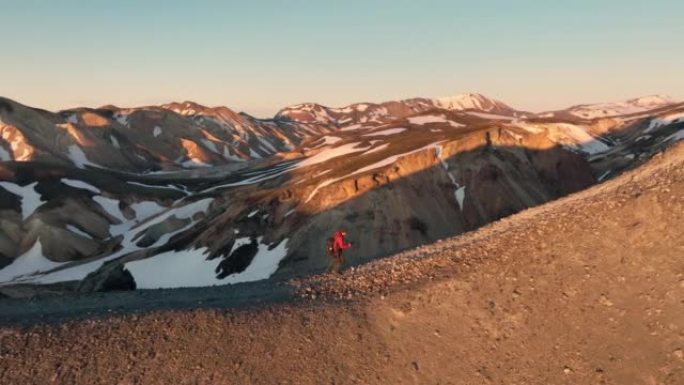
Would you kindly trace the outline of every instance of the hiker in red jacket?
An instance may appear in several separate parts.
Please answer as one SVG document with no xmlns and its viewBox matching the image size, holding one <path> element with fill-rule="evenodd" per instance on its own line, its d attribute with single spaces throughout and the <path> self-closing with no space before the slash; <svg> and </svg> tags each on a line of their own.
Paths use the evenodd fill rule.
<svg viewBox="0 0 684 385">
<path fill-rule="evenodd" d="M 346 236 L 346 231 L 340 230 L 335 232 L 334 236 L 328 241 L 328 245 L 327 249 L 329 255 L 331 259 L 331 263 L 328 272 L 333 272 L 341 275 L 341 268 L 344 262 L 343 250 L 350 248 L 353 244 L 351 242 L 347 242 L 345 238 Z"/>
</svg>

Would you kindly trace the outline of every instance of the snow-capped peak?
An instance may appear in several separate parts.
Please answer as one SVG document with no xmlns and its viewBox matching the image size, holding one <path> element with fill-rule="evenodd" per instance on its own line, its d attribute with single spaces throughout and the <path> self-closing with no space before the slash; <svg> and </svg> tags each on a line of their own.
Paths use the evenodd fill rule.
<svg viewBox="0 0 684 385">
<path fill-rule="evenodd" d="M 490 98 L 478 93 L 465 93 L 454 96 L 442 97 L 433 99 L 434 104 L 438 107 L 451 110 L 476 110 L 483 111 L 506 110 L 512 110 L 509 106 L 498 100 Z"/>
<path fill-rule="evenodd" d="M 185 101 L 183 102 L 174 102 L 166 104 L 161 105 L 162 108 L 175 112 L 182 115 L 193 115 L 211 108 L 202 105 L 195 102 L 189 101 Z"/>
<path fill-rule="evenodd" d="M 627 104 L 643 107 L 656 108 L 668 105 L 677 103 L 677 100 L 669 96 L 665 95 L 649 95 L 628 100 L 624 103 Z"/>
<path fill-rule="evenodd" d="M 633 114 L 664 107 L 677 103 L 677 101 L 669 96 L 659 95 L 649 95 L 619 102 L 588 104 L 584 104 L 571 107 L 568 111 L 572 114 L 581 118 L 590 119 Z"/>
<path fill-rule="evenodd" d="M 454 96 L 430 99 L 426 98 L 415 98 L 379 103 L 357 103 L 339 108 L 328 107 L 314 103 L 302 103 L 283 108 L 276 115 L 276 119 L 281 118 L 310 123 L 333 123 L 341 125 L 350 125 L 363 124 L 371 122 L 380 123 L 403 118 L 410 114 L 431 110 L 436 108 L 459 111 L 473 111 L 510 116 L 516 114 L 515 110 L 498 100 L 476 93 L 467 93 Z"/>
</svg>

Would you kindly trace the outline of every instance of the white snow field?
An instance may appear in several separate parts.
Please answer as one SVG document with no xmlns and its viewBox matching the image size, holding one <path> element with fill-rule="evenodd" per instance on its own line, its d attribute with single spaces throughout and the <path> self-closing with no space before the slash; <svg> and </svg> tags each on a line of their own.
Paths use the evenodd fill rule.
<svg viewBox="0 0 684 385">
<path fill-rule="evenodd" d="M 86 166 L 90 166 L 100 168 L 102 167 L 88 160 L 85 154 L 79 145 L 69 145 L 68 150 L 67 157 L 73 162 L 75 166 L 82 169 Z"/>
<path fill-rule="evenodd" d="M 547 135 L 549 139 L 570 149 L 577 150 L 593 155 L 604 152 L 610 149 L 609 146 L 590 135 L 585 127 L 578 125 L 563 123 L 537 124 L 519 122 L 515 125 L 529 132 L 536 133 L 546 131 Z"/>
<path fill-rule="evenodd" d="M 319 142 L 322 138 L 323 142 L 321 143 L 316 145 L 316 147 L 320 147 L 324 146 L 333 145 L 341 141 L 342 141 L 342 139 L 338 137 L 334 136 L 330 136 L 327 135 L 325 136 L 315 142 Z"/>
<path fill-rule="evenodd" d="M 280 262 L 285 256 L 287 252 L 287 239 L 283 240 L 273 250 L 268 250 L 269 246 L 262 243 L 262 237 L 257 238 L 258 248 L 257 254 L 245 271 L 230 275 L 222 279 L 217 278 L 216 268 L 222 259 L 207 260 L 208 248 L 203 248 L 178 251 L 171 251 L 159 254 L 150 258 L 126 263 L 125 267 L 132 274 L 138 289 L 151 289 L 189 287 L 200 287 L 231 284 L 261 280 L 269 278 L 277 269 Z M 250 242 L 249 238 L 239 238 L 235 244 L 233 250 L 242 245 Z"/>
<path fill-rule="evenodd" d="M 658 95 L 647 96 L 620 102 L 606 103 L 588 104 L 576 106 L 569 109 L 571 114 L 586 119 L 591 119 L 615 116 L 634 114 L 670 105 L 677 102 L 668 96 Z"/>
<path fill-rule="evenodd" d="M 654 118 L 650 121 L 649 126 L 642 133 L 647 133 L 652 131 L 654 129 L 666 125 L 679 122 L 684 121 L 684 112 L 678 112 L 676 113 L 668 114 L 660 117 Z"/>
<path fill-rule="evenodd" d="M 409 123 L 417 125 L 423 125 L 431 123 L 449 123 L 452 127 L 457 128 L 465 127 L 465 125 L 449 120 L 443 115 L 426 115 L 422 116 L 410 117 L 408 119 Z"/>
<path fill-rule="evenodd" d="M 50 270 L 65 264 L 63 263 L 53 262 L 43 256 L 41 243 L 39 239 L 37 239 L 33 246 L 26 252 L 14 260 L 11 264 L 0 270 L 0 282 L 7 282 L 33 274 Z"/>
<path fill-rule="evenodd" d="M 158 214 L 167 209 L 154 201 L 142 201 L 131 204 L 130 206 L 134 211 L 136 215 L 138 222 Z"/>
<path fill-rule="evenodd" d="M 121 244 L 122 248 L 115 253 L 99 259 L 83 263 L 64 263 L 53 267 L 64 267 L 61 269 L 41 270 L 42 273 L 29 276 L 25 275 L 8 279 L 5 275 L 1 275 L 0 284 L 9 282 L 14 283 L 21 282 L 37 284 L 44 284 L 85 279 L 87 275 L 101 267 L 105 262 L 119 258 L 132 252 L 148 248 L 155 248 L 163 245 L 169 241 L 172 236 L 188 229 L 196 223 L 193 217 L 198 213 L 207 211 L 214 198 L 207 198 L 179 207 L 172 208 L 140 224 L 130 221 L 124 222 L 121 226 L 123 237 Z M 136 246 L 137 237 L 148 228 L 164 221 L 172 216 L 181 219 L 193 219 L 188 225 L 176 231 L 164 235 L 152 245 L 147 247 Z M 104 205 L 115 214 L 119 204 L 114 208 L 116 200 L 105 198 Z M 4 268 L 0 273 L 5 272 Z"/>
<path fill-rule="evenodd" d="M 369 150 L 363 153 L 363 155 L 365 155 L 373 153 L 382 151 L 389 147 L 389 143 L 385 143 Z"/>
<path fill-rule="evenodd" d="M 300 168 L 309 166 L 325 162 L 331 159 L 353 153 L 364 151 L 370 148 L 368 147 L 360 147 L 359 149 L 360 142 L 356 142 L 352 143 L 349 143 L 336 147 L 330 149 L 326 149 L 314 155 L 307 158 L 296 165 L 295 168 Z"/>
<path fill-rule="evenodd" d="M 676 141 L 684 139 L 684 129 L 682 130 L 680 130 L 669 136 L 664 140 L 666 141 Z"/>
</svg>

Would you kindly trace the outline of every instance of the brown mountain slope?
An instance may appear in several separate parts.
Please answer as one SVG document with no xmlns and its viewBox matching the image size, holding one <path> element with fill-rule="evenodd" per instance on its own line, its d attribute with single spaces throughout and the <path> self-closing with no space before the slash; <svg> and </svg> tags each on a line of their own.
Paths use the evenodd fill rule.
<svg viewBox="0 0 684 385">
<path fill-rule="evenodd" d="M 0 331 L 0 379 L 9 384 L 81 383 L 86 384 L 250 384 L 463 384 L 486 383 L 527 384 L 680 384 L 684 382 L 684 230 L 684 144 L 680 144 L 641 167 L 601 185 L 508 218 L 471 233 L 366 265 L 338 279 L 320 277 L 294 284 L 305 299 L 293 303 L 239 310 L 164 311 L 149 314 L 121 316 L 59 326 L 36 326 L 24 329 L 6 327 Z M 352 300 L 334 300 L 338 295 Z"/>
<path fill-rule="evenodd" d="M 298 124 L 270 119 L 263 120 L 236 113 L 225 107 L 209 108 L 190 102 L 131 108 L 122 108 L 107 106 L 96 109 L 88 108 L 77 108 L 54 113 L 20 104 L 12 100 L 0 97 L 0 161 L 46 161 L 57 164 L 132 172 L 189 169 L 230 164 L 269 157 L 279 152 L 291 150 L 303 140 L 313 135 L 319 135 L 331 130 L 318 125 Z"/>
</svg>

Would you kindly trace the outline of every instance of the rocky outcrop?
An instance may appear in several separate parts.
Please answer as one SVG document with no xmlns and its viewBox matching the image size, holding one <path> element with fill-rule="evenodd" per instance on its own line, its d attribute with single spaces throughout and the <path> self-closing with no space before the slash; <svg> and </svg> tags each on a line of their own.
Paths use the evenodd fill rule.
<svg viewBox="0 0 684 385">
<path fill-rule="evenodd" d="M 108 266 L 88 276 L 78 285 L 77 291 L 82 292 L 95 292 L 118 291 L 136 290 L 136 284 L 132 275 L 121 264 L 115 264 L 110 267 Z"/>
</svg>

